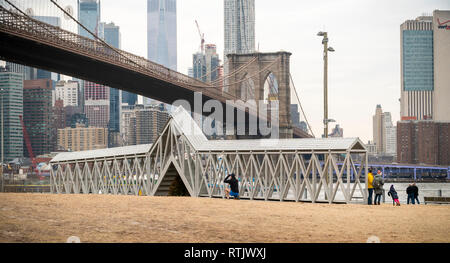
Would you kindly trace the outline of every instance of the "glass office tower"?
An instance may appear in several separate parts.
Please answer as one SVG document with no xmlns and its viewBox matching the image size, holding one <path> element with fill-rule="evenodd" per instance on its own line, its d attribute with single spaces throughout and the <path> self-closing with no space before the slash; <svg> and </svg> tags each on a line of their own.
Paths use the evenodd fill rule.
<svg viewBox="0 0 450 263">
<path fill-rule="evenodd" d="M 177 71 L 177 27 L 176 0 L 147 0 L 147 25 L 148 55 L 148 59 L 173 70 Z M 152 100 L 144 97 L 144 105 L 152 104 Z"/>
</svg>

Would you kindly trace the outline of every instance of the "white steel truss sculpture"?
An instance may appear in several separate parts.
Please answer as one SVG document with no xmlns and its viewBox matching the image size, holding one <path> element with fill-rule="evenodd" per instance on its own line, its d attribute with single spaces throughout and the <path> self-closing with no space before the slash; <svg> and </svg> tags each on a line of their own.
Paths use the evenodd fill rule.
<svg viewBox="0 0 450 263">
<path fill-rule="evenodd" d="M 165 196 L 169 194 L 169 187 L 179 175 L 191 197 L 225 197 L 225 190 L 224 178 L 233 172 L 239 180 L 241 199 L 322 202 L 334 203 L 367 202 L 367 185 L 368 155 L 364 144 L 357 138 L 297 139 L 226 140 L 208 140 L 200 128 L 186 111 L 180 106 L 172 115 L 158 139 L 151 145 L 141 145 L 82 152 L 60 153 L 50 162 L 53 168 L 51 172 L 51 193 L 147 195 L 152 196 Z"/>
</svg>

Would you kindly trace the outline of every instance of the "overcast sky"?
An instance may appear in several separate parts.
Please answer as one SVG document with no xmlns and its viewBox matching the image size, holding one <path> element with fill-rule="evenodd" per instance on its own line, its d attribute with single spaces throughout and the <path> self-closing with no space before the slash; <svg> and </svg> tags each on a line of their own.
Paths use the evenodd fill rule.
<svg viewBox="0 0 450 263">
<path fill-rule="evenodd" d="M 391 112 L 395 122 L 399 121 L 400 75 L 400 24 L 409 19 L 413 19 L 425 13 L 430 14 L 436 9 L 446 10 L 450 9 L 450 0 L 317 0 L 313 1 L 283 0 L 256 0 L 256 43 L 262 53 L 283 50 L 291 52 L 291 72 L 302 104 L 316 137 L 320 137 L 323 132 L 323 66 L 321 37 L 316 36 L 317 32 L 325 30 L 329 33 L 330 45 L 337 51 L 329 55 L 329 118 L 335 119 L 344 129 L 344 137 L 359 137 L 365 142 L 372 139 L 372 118 L 377 104 L 381 104 L 384 111 Z M 178 71 L 186 74 L 188 67 L 192 66 L 192 54 L 199 50 L 200 40 L 195 22 L 198 21 L 207 43 L 216 44 L 222 60 L 224 42 L 223 31 L 223 0 L 177 0 L 178 42 Z M 113 22 L 120 27 L 122 38 L 122 49 L 135 54 L 147 57 L 147 0 L 102 0 L 101 12 L 102 22 Z"/>
</svg>

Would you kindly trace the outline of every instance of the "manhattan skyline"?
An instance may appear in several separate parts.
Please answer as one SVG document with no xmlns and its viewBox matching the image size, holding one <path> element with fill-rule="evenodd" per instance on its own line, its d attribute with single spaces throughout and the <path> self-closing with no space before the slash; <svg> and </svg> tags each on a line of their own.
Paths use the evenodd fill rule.
<svg viewBox="0 0 450 263">
<path fill-rule="evenodd" d="M 381 104 L 384 110 L 392 113 L 393 123 L 398 122 L 400 113 L 400 25 L 406 20 L 415 18 L 425 13 L 430 14 L 436 9 L 450 9 L 450 3 L 441 0 L 425 1 L 397 1 L 393 3 L 389 1 L 317 1 L 311 3 L 283 0 L 274 5 L 272 1 L 260 0 L 255 2 L 256 22 L 256 49 L 262 52 L 285 50 L 293 53 L 291 60 L 291 72 L 304 110 L 316 136 L 320 138 L 323 128 L 323 66 L 321 38 L 316 36 L 318 31 L 328 31 L 331 45 L 337 51 L 329 55 L 329 116 L 344 128 L 346 137 L 359 137 L 365 142 L 372 139 L 372 116 L 377 104 Z M 198 48 L 200 41 L 194 19 L 198 21 L 205 35 L 206 43 L 213 43 L 217 45 L 218 53 L 223 54 L 224 43 L 223 20 L 223 1 L 193 0 L 178 1 L 177 9 L 178 53 L 178 68 L 180 72 L 187 74 L 187 69 L 192 63 L 192 55 Z M 103 21 L 113 21 L 121 26 L 123 37 L 123 49 L 130 52 L 146 57 L 146 1 L 129 1 L 126 15 L 120 15 L 124 7 L 114 2 L 104 3 L 102 7 Z"/>
<path fill-rule="evenodd" d="M 405 21 L 426 14 L 430 15 L 435 9 L 450 9 L 450 3 L 442 0 L 422 1 L 397 1 L 393 3 L 389 1 L 322 1 L 311 3 L 283 0 L 274 5 L 272 1 L 260 0 L 255 3 L 256 23 L 256 49 L 261 52 L 286 51 L 291 52 L 291 72 L 303 107 L 316 137 L 320 137 L 323 129 L 323 67 L 321 37 L 316 36 L 318 31 L 327 31 L 330 39 L 329 45 L 337 51 L 329 55 L 328 78 L 329 116 L 344 128 L 346 137 L 359 137 L 365 142 L 372 139 L 372 115 L 377 104 L 381 104 L 384 111 L 391 112 L 394 124 L 400 119 L 400 25 Z M 177 3 L 177 35 L 178 71 L 185 74 L 192 63 L 192 53 L 197 52 L 200 41 L 195 23 L 197 19 L 205 35 L 206 43 L 217 44 L 217 53 L 223 54 L 224 44 L 224 17 L 223 0 L 212 1 L 204 0 L 184 0 Z M 114 1 L 102 1 L 101 12 L 103 22 L 113 22 L 121 28 L 122 40 L 122 49 L 147 58 L 147 1 L 130 0 L 127 4 L 126 13 L 122 3 Z M 62 0 L 62 4 L 72 4 L 74 0 Z M 292 96 L 293 104 L 297 100 Z"/>
</svg>

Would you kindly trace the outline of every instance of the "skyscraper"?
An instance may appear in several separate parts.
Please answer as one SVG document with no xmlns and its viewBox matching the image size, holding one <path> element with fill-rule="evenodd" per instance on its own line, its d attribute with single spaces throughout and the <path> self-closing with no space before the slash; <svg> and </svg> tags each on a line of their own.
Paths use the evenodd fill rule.
<svg viewBox="0 0 450 263">
<path fill-rule="evenodd" d="M 217 49 L 216 45 L 212 44 L 209 44 L 205 45 L 205 50 L 206 70 L 207 74 L 206 79 L 207 83 L 218 79 L 219 71 L 219 62 L 220 64 L 219 56 L 217 53 Z"/>
<path fill-rule="evenodd" d="M 120 27 L 111 22 L 112 23 L 105 23 L 103 27 L 104 35 L 104 41 L 113 47 L 119 49 L 121 48 L 121 38 Z"/>
<path fill-rule="evenodd" d="M 23 65 L 10 62 L 6 61 L 6 65 L 5 67 L 8 72 L 20 73 L 22 75 L 23 79 L 24 80 L 28 80 L 30 79 L 31 69 L 30 67 Z"/>
<path fill-rule="evenodd" d="M 100 32 L 100 0 L 77 0 L 77 4 L 78 12 L 77 10 L 78 17 L 78 21 L 85 27 L 90 31 L 98 36 L 102 36 L 104 32 Z M 92 35 L 81 27 L 79 25 L 78 30 L 78 34 L 87 38 L 94 39 Z M 81 90 L 81 94 L 85 94 L 84 87 L 85 89 L 85 84 L 83 80 L 73 79 L 80 83 Z M 85 108 L 85 103 L 84 96 L 81 96 L 80 105 Z"/>
<path fill-rule="evenodd" d="M 108 128 L 108 138 L 109 147 L 113 147 L 118 146 L 118 139 L 120 135 L 120 126 L 122 95 L 122 91 L 114 88 L 110 88 L 110 99 L 109 97 L 110 104 L 109 106 L 110 112 Z M 120 28 L 113 23 L 104 24 L 103 28 L 104 32 L 104 38 L 105 42 L 115 48 L 120 49 L 121 41 Z"/>
<path fill-rule="evenodd" d="M 147 17 L 148 59 L 152 61 L 160 64 L 173 70 L 177 70 L 177 27 L 176 0 L 148 0 L 147 5 Z"/>
<path fill-rule="evenodd" d="M 401 117 L 415 117 L 417 120 L 428 119 L 433 116 L 432 105 L 432 100 L 434 87 L 433 42 L 432 17 L 423 16 L 413 20 L 408 20 L 401 25 L 401 80 L 402 89 L 401 94 Z"/>
<path fill-rule="evenodd" d="M 377 154 L 383 155 L 387 155 L 396 156 L 396 127 L 393 125 L 392 120 L 391 113 L 382 111 L 381 105 L 377 105 L 375 114 L 373 117 L 373 141 L 375 145 L 377 150 Z"/>
<path fill-rule="evenodd" d="M 162 65 L 173 70 L 177 71 L 177 15 L 176 8 L 177 0 L 147 0 L 147 23 L 148 59 L 151 61 Z M 147 105 L 151 103 L 151 99 L 145 97 L 143 103 Z"/>
<path fill-rule="evenodd" d="M 255 50 L 255 0 L 224 0 L 224 64 L 227 64 L 227 54 L 238 54 L 253 53 Z M 228 68 L 226 65 L 224 69 L 224 74 L 228 75 Z M 226 86 L 224 90 L 228 90 Z"/>
<path fill-rule="evenodd" d="M 255 51 L 255 0 L 224 0 L 224 32 L 225 42 L 224 57 L 225 59 L 227 54 L 234 53 L 240 54 L 251 53 Z"/>
<path fill-rule="evenodd" d="M 23 118 L 31 144 L 34 156 L 36 156 L 49 153 L 54 150 L 56 139 L 51 137 L 54 135 L 52 123 L 53 118 L 52 101 L 52 81 L 49 79 L 40 79 L 38 80 L 24 80 L 23 97 Z M 25 156 L 31 157 L 27 150 Z"/>
<path fill-rule="evenodd" d="M 97 35 L 102 35 L 102 33 L 99 33 L 100 15 L 100 0 L 78 0 L 78 21 L 91 32 Z M 81 27 L 79 27 L 79 35 L 92 39 L 95 38 L 89 33 Z"/>
<path fill-rule="evenodd" d="M 206 61 L 205 55 L 200 52 L 196 52 L 198 53 L 193 54 L 193 77 L 202 81 L 206 82 L 206 76 L 207 72 Z"/>
<path fill-rule="evenodd" d="M 18 116 L 23 115 L 23 77 L 21 73 L 12 72 L 4 68 L 0 68 L 0 107 L 3 107 L 3 119 L 4 155 L 5 153 L 4 159 L 6 162 L 14 159 L 23 157 L 23 138 L 22 127 Z M 0 147 L 2 147 L 1 142 L 0 140 Z"/>
<path fill-rule="evenodd" d="M 407 20 L 401 26 L 401 116 L 403 120 L 413 119 L 414 120 L 421 120 L 450 121 L 450 107 L 448 107 L 448 101 L 450 101 L 450 74 L 448 74 L 450 67 L 448 62 L 450 59 L 450 52 L 448 48 L 450 44 L 450 11 L 435 10 L 432 16 L 423 16 L 419 17 L 414 20 Z"/>
<path fill-rule="evenodd" d="M 383 115 L 383 151 L 385 155 L 396 156 L 397 146 L 397 133 L 396 131 L 397 127 L 393 125 L 391 113 L 386 111 Z"/>
</svg>

